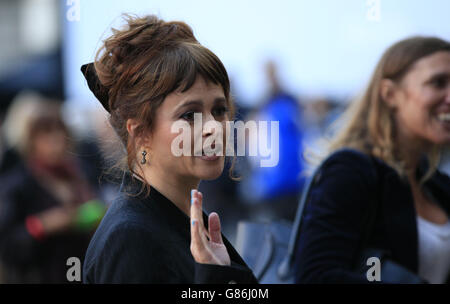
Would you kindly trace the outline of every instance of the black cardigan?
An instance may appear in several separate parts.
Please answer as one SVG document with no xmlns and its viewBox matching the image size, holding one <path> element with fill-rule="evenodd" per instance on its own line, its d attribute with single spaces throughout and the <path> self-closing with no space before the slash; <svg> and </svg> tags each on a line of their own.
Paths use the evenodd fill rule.
<svg viewBox="0 0 450 304">
<path fill-rule="evenodd" d="M 360 255 L 361 244 L 367 232 L 367 213 L 374 209 L 369 206 L 374 200 L 378 205 L 374 225 L 368 235 L 366 248 L 384 249 L 391 254 L 393 260 L 413 272 L 418 273 L 418 236 L 415 210 L 412 193 L 409 184 L 397 174 L 395 170 L 379 159 L 370 157 L 354 150 L 344 150 L 331 155 L 323 164 L 321 172 L 312 189 L 305 208 L 301 230 L 297 245 L 295 269 L 297 283 L 367 283 L 366 274 L 353 271 L 352 269 Z M 450 178 L 438 171 L 425 184 L 425 189 L 432 193 L 446 213 L 450 216 Z M 418 177 L 423 174 L 426 166 L 423 162 L 418 171 Z"/>
<path fill-rule="evenodd" d="M 88 283 L 226 283 L 234 282 L 239 283 L 253 283 L 257 282 L 251 271 L 227 239 L 223 238 L 232 262 L 232 266 L 209 265 L 196 263 L 190 252 L 190 218 L 152 186 L 149 197 L 145 198 L 144 194 L 137 195 L 143 183 L 136 179 L 132 179 L 128 173 L 124 175 L 120 191 L 120 196 L 112 203 L 91 241 L 85 257 L 83 269 L 83 282 Z M 204 214 L 205 226 L 209 222 Z"/>
</svg>

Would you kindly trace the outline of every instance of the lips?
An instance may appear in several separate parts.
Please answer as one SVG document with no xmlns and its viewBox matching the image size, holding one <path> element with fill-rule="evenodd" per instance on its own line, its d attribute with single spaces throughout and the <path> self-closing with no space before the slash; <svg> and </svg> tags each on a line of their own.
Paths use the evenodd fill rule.
<svg viewBox="0 0 450 304">
<path fill-rule="evenodd" d="M 200 157 L 202 160 L 209 161 L 215 161 L 221 158 L 220 157 L 220 156 L 215 155 L 211 156 L 204 155 Z"/>
<path fill-rule="evenodd" d="M 208 153 L 209 155 L 205 155 L 207 154 L 203 151 L 202 150 L 202 155 L 200 156 L 196 156 L 196 157 L 206 161 L 215 161 L 219 159 L 220 159 L 221 156 L 215 155 L 217 154 L 210 155 L 212 153 Z"/>
<path fill-rule="evenodd" d="M 204 150 L 202 150 L 201 156 L 196 156 L 203 160 L 208 161 L 213 161 L 217 160 L 221 158 L 222 157 L 215 154 L 210 153 L 214 151 L 208 150 L 206 154 Z M 217 149 L 220 150 L 222 149 Z"/>
</svg>

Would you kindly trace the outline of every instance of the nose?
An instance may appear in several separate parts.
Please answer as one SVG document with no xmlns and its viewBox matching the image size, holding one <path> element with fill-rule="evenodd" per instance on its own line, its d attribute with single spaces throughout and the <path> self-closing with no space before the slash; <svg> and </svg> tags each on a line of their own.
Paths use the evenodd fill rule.
<svg viewBox="0 0 450 304">
<path fill-rule="evenodd" d="M 212 114 L 208 114 L 204 116 L 203 127 L 203 131 L 202 133 L 203 137 L 207 137 L 213 135 L 216 131 L 216 127 L 214 127 L 217 122 Z"/>
<path fill-rule="evenodd" d="M 213 129 L 207 130 L 204 129 L 202 136 L 205 137 L 206 137 L 210 136 L 214 134 Z"/>
</svg>

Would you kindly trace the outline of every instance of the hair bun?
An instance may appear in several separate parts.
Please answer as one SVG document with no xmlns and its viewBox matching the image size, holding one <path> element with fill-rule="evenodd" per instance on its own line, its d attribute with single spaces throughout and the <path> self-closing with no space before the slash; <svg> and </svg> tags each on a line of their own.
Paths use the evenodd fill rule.
<svg viewBox="0 0 450 304">
<path fill-rule="evenodd" d="M 84 65 L 81 69 L 88 83 L 90 89 L 99 100 L 107 111 L 110 112 L 115 109 L 114 101 L 120 94 L 121 90 L 131 86 L 137 81 L 133 77 L 136 70 L 143 69 L 142 57 L 151 58 L 155 56 L 159 56 L 163 51 L 182 42 L 189 42 L 198 43 L 191 28 L 186 24 L 182 22 L 166 22 L 153 15 L 142 17 L 133 16 L 125 14 L 124 17 L 126 24 L 123 29 L 112 29 L 112 35 L 104 41 L 104 43 L 97 53 L 95 62 L 93 63 Z"/>
<path fill-rule="evenodd" d="M 121 30 L 113 29 L 113 35 L 105 41 L 105 52 L 109 54 L 111 59 L 115 66 L 119 65 L 128 59 L 133 60 L 135 54 L 141 54 L 142 51 L 161 50 L 169 46 L 178 42 L 185 41 L 197 42 L 192 30 L 188 25 L 182 22 L 166 22 L 153 15 L 140 18 L 136 18 L 129 15 L 125 15 L 126 24 L 125 28 Z"/>
</svg>

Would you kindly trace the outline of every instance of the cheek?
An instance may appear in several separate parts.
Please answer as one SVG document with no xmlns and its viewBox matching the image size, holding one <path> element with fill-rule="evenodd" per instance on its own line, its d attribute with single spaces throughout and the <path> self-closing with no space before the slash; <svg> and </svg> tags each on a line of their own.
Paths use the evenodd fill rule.
<svg viewBox="0 0 450 304">
<path fill-rule="evenodd" d="M 231 138 L 230 139 L 231 132 L 227 132 L 227 128 L 226 128 L 228 121 L 223 121 L 225 122 L 222 122 L 223 142 L 224 153 L 226 153 L 227 146 L 230 145 L 232 144 L 229 142 Z"/>
<path fill-rule="evenodd" d="M 437 126 L 435 109 L 441 99 L 439 95 L 432 90 L 423 89 L 410 92 L 398 108 L 396 116 L 397 116 L 398 127 L 402 129 L 413 136 L 434 142 L 434 138 L 436 134 L 436 128 Z"/>
<path fill-rule="evenodd" d="M 398 108 L 398 115 L 401 121 L 400 121 L 402 125 L 408 126 L 413 129 L 419 130 L 423 129 L 429 120 L 430 114 L 429 116 L 432 103 L 429 95 L 422 91 L 418 91 L 409 92 L 405 97 L 405 98 Z"/>
<path fill-rule="evenodd" d="M 172 133 L 169 126 L 169 128 L 164 128 L 164 132 L 159 132 L 158 136 L 154 137 L 154 141 L 156 145 L 154 150 L 155 150 L 158 155 L 158 158 L 169 159 L 173 159 L 171 158 L 175 157 L 171 151 L 172 143 L 177 136 L 179 134 L 175 133 Z"/>
<path fill-rule="evenodd" d="M 180 171 L 184 167 L 186 167 L 188 161 L 191 161 L 189 156 L 185 156 L 177 157 L 175 153 L 172 150 L 172 144 L 179 142 L 180 133 L 171 133 L 171 123 L 161 126 L 155 134 L 154 132 L 153 141 L 155 144 L 152 150 L 152 157 L 153 161 L 158 163 L 162 167 L 166 170 L 173 171 Z M 182 143 L 179 147 L 182 151 L 184 143 Z M 191 148 L 193 145 L 191 143 Z"/>
</svg>

